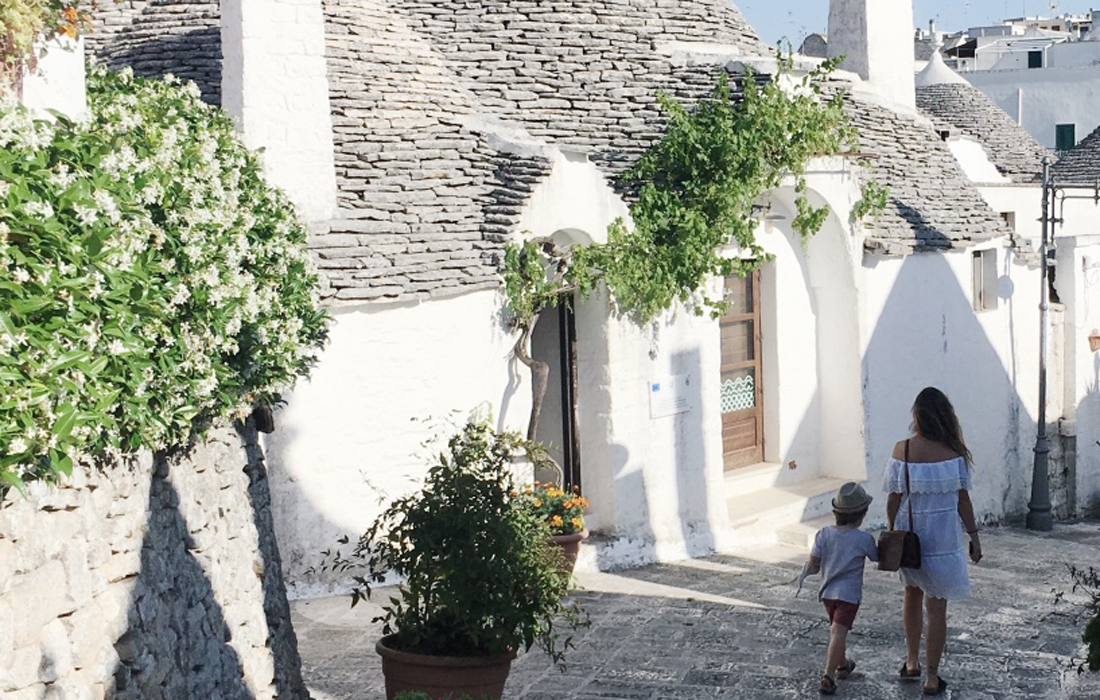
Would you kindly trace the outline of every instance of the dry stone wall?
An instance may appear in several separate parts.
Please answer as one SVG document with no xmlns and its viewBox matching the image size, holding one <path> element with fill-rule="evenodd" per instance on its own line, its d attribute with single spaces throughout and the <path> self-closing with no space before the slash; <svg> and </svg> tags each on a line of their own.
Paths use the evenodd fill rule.
<svg viewBox="0 0 1100 700">
<path fill-rule="evenodd" d="M 144 454 L 91 473 L 77 471 L 70 482 L 54 490 L 34 485 L 27 497 L 9 493 L 0 505 L 0 695 L 8 700 L 38 700 L 46 698 L 176 700 L 191 698 L 299 700 L 306 697 L 275 541 L 266 473 L 254 431 L 222 429 L 188 453 L 171 456 Z"/>
</svg>

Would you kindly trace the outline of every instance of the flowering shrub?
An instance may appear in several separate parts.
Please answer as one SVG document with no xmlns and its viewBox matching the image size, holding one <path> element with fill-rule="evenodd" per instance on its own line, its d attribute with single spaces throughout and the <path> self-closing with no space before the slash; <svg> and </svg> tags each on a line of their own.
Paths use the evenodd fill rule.
<svg viewBox="0 0 1100 700">
<path fill-rule="evenodd" d="M 545 484 L 535 481 L 533 485 L 527 486 L 518 494 L 540 519 L 547 523 L 553 535 L 566 535 L 581 532 L 584 528 L 583 514 L 589 505 L 588 501 L 577 493 L 578 487 L 574 486 L 571 494 L 551 484 Z"/>
<path fill-rule="evenodd" d="M 317 279 L 306 248 L 306 232 L 283 194 L 265 184 L 257 159 L 241 144 L 228 117 L 200 100 L 197 87 L 93 69 L 88 81 L 89 115 L 76 123 L 59 116 L 55 124 L 37 120 L 15 103 L 0 103 L 0 478 L 12 485 L 69 472 L 75 462 L 96 454 L 164 447 L 190 440 L 217 417 L 246 415 L 255 403 L 268 403 L 311 367 L 327 335 L 327 314 L 318 306 Z"/>
<path fill-rule="evenodd" d="M 35 43 L 40 37 L 47 40 L 59 35 L 64 35 L 73 38 L 81 31 L 90 28 L 91 17 L 79 8 L 80 3 L 70 0 L 4 0 L 0 5 L 0 78 L 16 76 L 25 65 L 33 69 L 35 57 L 34 49 Z"/>
<path fill-rule="evenodd" d="M 352 546 L 351 552 L 325 551 L 322 569 L 351 573 L 353 606 L 386 580 L 387 571 L 401 576 L 398 594 L 389 598 L 378 620 L 391 648 L 416 653 L 455 656 L 496 655 L 540 645 L 558 664 L 572 644 L 572 635 L 562 633 L 588 624 L 576 601 L 564 599 L 571 577 L 563 571 L 561 551 L 549 542 L 546 525 L 512 495 L 511 458 L 523 442 L 517 434 L 496 432 L 486 422 L 470 422 L 448 440 L 447 450 L 431 465 L 421 490 L 392 501 Z"/>
</svg>

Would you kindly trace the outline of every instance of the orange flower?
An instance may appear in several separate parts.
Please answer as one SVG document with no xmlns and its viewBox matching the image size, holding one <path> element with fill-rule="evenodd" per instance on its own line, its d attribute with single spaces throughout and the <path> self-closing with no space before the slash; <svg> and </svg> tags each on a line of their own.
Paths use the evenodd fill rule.
<svg viewBox="0 0 1100 700">
<path fill-rule="evenodd" d="M 575 517 L 570 520 L 573 526 L 579 529 L 583 529 L 583 521 L 580 517 Z"/>
<path fill-rule="evenodd" d="M 549 521 L 549 525 L 553 527 L 560 527 L 563 525 L 563 521 L 562 517 L 558 515 L 553 515 Z"/>
</svg>

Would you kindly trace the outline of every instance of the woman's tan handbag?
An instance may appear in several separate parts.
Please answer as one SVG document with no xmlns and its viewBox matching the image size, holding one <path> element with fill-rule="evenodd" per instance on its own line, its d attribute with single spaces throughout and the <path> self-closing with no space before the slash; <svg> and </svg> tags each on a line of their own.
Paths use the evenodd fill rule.
<svg viewBox="0 0 1100 700">
<path fill-rule="evenodd" d="M 921 549 L 918 535 L 914 532 L 909 473 L 909 440 L 905 442 L 906 494 L 908 498 L 909 522 L 909 531 L 890 530 L 884 531 L 880 534 L 878 542 L 879 570 L 888 571 L 896 571 L 900 568 L 919 569 L 921 565 Z"/>
</svg>

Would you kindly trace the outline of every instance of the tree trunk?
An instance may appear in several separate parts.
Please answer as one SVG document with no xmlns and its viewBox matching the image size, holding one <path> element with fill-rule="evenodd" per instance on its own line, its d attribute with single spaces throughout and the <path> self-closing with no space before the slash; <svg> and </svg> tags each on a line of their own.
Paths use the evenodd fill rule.
<svg viewBox="0 0 1100 700">
<path fill-rule="evenodd" d="M 538 421 L 544 397 L 547 389 L 549 373 L 549 367 L 547 363 L 535 360 L 531 357 L 529 349 L 533 330 L 540 315 L 535 315 L 530 321 L 523 326 L 521 334 L 514 347 L 513 351 L 516 357 L 532 371 L 532 407 L 526 436 L 528 440 L 535 440 Z"/>
</svg>

